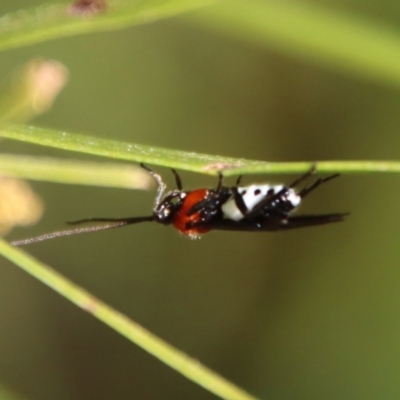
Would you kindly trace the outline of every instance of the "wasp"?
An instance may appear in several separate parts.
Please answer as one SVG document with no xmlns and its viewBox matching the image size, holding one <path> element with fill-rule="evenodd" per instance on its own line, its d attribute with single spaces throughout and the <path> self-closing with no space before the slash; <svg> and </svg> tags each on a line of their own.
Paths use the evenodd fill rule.
<svg viewBox="0 0 400 400">
<path fill-rule="evenodd" d="M 309 179 L 315 172 L 315 167 L 288 185 L 253 184 L 246 186 L 240 186 L 241 176 L 237 179 L 235 186 L 224 186 L 223 181 L 223 174 L 219 173 L 217 186 L 211 189 L 203 188 L 187 191 L 183 189 L 181 179 L 176 170 L 172 169 L 176 184 L 176 189 L 168 191 L 166 185 L 159 174 L 141 164 L 152 176 L 156 180 L 158 187 L 154 203 L 152 214 L 148 216 L 117 218 L 88 218 L 68 223 L 74 225 L 91 222 L 102 223 L 94 226 L 82 227 L 54 232 L 31 238 L 11 242 L 16 246 L 29 244 L 59 237 L 99 231 L 145 222 L 155 222 L 165 225 L 173 225 L 179 232 L 192 238 L 196 238 L 203 234 L 212 230 L 259 232 L 286 230 L 321 225 L 343 221 L 349 213 L 337 213 L 293 216 L 292 214 L 299 206 L 305 197 L 321 185 L 339 176 L 338 174 L 316 179 L 311 185 L 298 189 L 299 185 Z"/>
</svg>

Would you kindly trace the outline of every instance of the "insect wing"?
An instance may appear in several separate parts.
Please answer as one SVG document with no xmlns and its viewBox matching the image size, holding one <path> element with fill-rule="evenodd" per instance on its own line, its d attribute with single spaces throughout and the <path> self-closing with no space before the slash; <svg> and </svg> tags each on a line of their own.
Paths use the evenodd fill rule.
<svg viewBox="0 0 400 400">
<path fill-rule="evenodd" d="M 307 215 L 289 217 L 285 218 L 277 217 L 276 218 L 272 217 L 259 221 L 249 220 L 244 219 L 239 221 L 224 219 L 207 223 L 195 223 L 191 225 L 191 227 L 206 228 L 210 230 L 242 231 L 260 232 L 285 230 L 322 225 L 337 222 L 342 222 L 349 213 L 337 213 L 335 214 Z"/>
</svg>

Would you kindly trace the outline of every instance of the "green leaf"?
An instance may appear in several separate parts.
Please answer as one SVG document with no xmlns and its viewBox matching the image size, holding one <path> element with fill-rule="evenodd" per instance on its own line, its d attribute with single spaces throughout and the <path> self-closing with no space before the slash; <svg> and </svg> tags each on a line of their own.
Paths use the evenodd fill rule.
<svg viewBox="0 0 400 400">
<path fill-rule="evenodd" d="M 53 39 L 85 33 L 118 29 L 133 25 L 142 24 L 169 17 L 208 5 L 217 0 L 148 0 L 144 1 L 128 0 L 105 0 L 105 9 L 91 14 L 87 13 L 72 12 L 72 2 L 55 3 L 7 14 L 0 18 L 0 50 L 14 48 Z"/>
<path fill-rule="evenodd" d="M 186 377 L 223 399 L 236 400 L 255 400 L 257 399 L 213 371 L 202 365 L 195 359 L 190 358 L 184 353 L 167 343 L 124 315 L 115 310 L 43 263 L 19 249 L 12 247 L 0 238 L 0 254 L 43 283 L 79 307 L 92 315 L 134 343 Z"/>
<path fill-rule="evenodd" d="M 277 51 L 310 62 L 319 64 L 328 69 L 358 78 L 373 80 L 396 86 L 400 86 L 400 31 L 356 15 L 354 16 L 298 1 L 232 0 L 228 3 L 224 2 L 211 7 L 203 9 L 186 17 L 189 22 L 195 22 L 212 29 Z"/>
</svg>

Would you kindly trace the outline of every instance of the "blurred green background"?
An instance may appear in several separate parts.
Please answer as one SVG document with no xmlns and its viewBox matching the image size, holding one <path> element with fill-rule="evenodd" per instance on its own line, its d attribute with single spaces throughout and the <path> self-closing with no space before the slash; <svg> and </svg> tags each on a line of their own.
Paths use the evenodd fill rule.
<svg viewBox="0 0 400 400">
<path fill-rule="evenodd" d="M 302 207 L 302 212 L 352 212 L 346 223 L 292 232 L 271 234 L 209 233 L 201 241 L 188 241 L 170 228 L 150 224 L 40 243 L 25 249 L 177 347 L 262 399 L 398 399 L 400 395 L 400 254 L 399 177 L 395 175 L 346 175 L 315 192 Z M 124 30 L 61 39 L 1 53 L 0 73 L 5 83 L 14 69 L 34 57 L 56 59 L 67 65 L 71 79 L 50 112 L 36 119 L 36 125 L 112 139 L 221 155 L 273 161 L 310 160 L 399 159 L 400 90 L 333 69 L 328 70 L 275 49 L 269 49 L 214 32 L 184 16 Z M 3 259 L 0 268 L 0 375 L 2 384 L 29 399 L 135 399 L 208 400 L 216 397 L 198 387 Z M 93 216 L 119 217 L 149 214 L 155 193 L 32 182 L 34 188 L 46 202 L 45 216 L 34 228 L 14 230 L 10 240 L 64 228 L 63 222 Z M 400 3 L 392 0 L 350 1 L 307 1 L 356 18 L 366 18 L 400 32 Z M 3 152 L 87 159 L 91 157 L 10 141 L 2 142 Z M 186 188 L 215 185 L 214 178 L 182 172 L 182 179 Z M 1 0 L 0 14 L 43 2 Z M 244 177 L 244 181 L 257 180 L 290 181 L 291 177 Z M 173 180 L 170 171 L 157 168 L 172 186 Z"/>
</svg>

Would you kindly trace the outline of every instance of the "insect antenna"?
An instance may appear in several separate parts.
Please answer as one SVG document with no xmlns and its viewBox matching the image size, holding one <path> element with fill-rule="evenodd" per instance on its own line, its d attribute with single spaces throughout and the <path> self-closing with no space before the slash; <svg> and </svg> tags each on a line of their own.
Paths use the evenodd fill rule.
<svg viewBox="0 0 400 400">
<path fill-rule="evenodd" d="M 67 221 L 66 223 L 69 225 L 76 225 L 85 223 L 98 222 L 108 222 L 112 223 L 127 222 L 127 224 L 129 224 L 146 221 L 151 221 L 153 220 L 153 216 L 147 216 L 143 217 L 134 217 L 116 218 L 94 217 L 73 221 Z"/>
<path fill-rule="evenodd" d="M 139 165 L 144 169 L 149 172 L 151 176 L 155 179 L 158 185 L 157 193 L 155 198 L 154 205 L 154 209 L 156 209 L 159 207 L 161 200 L 163 197 L 166 189 L 166 185 L 163 181 L 160 175 L 156 173 L 142 163 Z"/>
<path fill-rule="evenodd" d="M 137 223 L 154 221 L 154 216 L 145 216 L 143 217 L 135 217 L 115 219 L 103 218 L 90 218 L 77 221 L 67 222 L 70 224 L 78 224 L 90 222 L 109 222 L 106 224 L 72 229 L 59 231 L 54 232 L 30 238 L 26 239 L 18 240 L 10 243 L 14 246 L 19 246 L 31 244 L 64 236 L 68 236 L 86 233 L 88 233 L 117 228 Z"/>
</svg>

